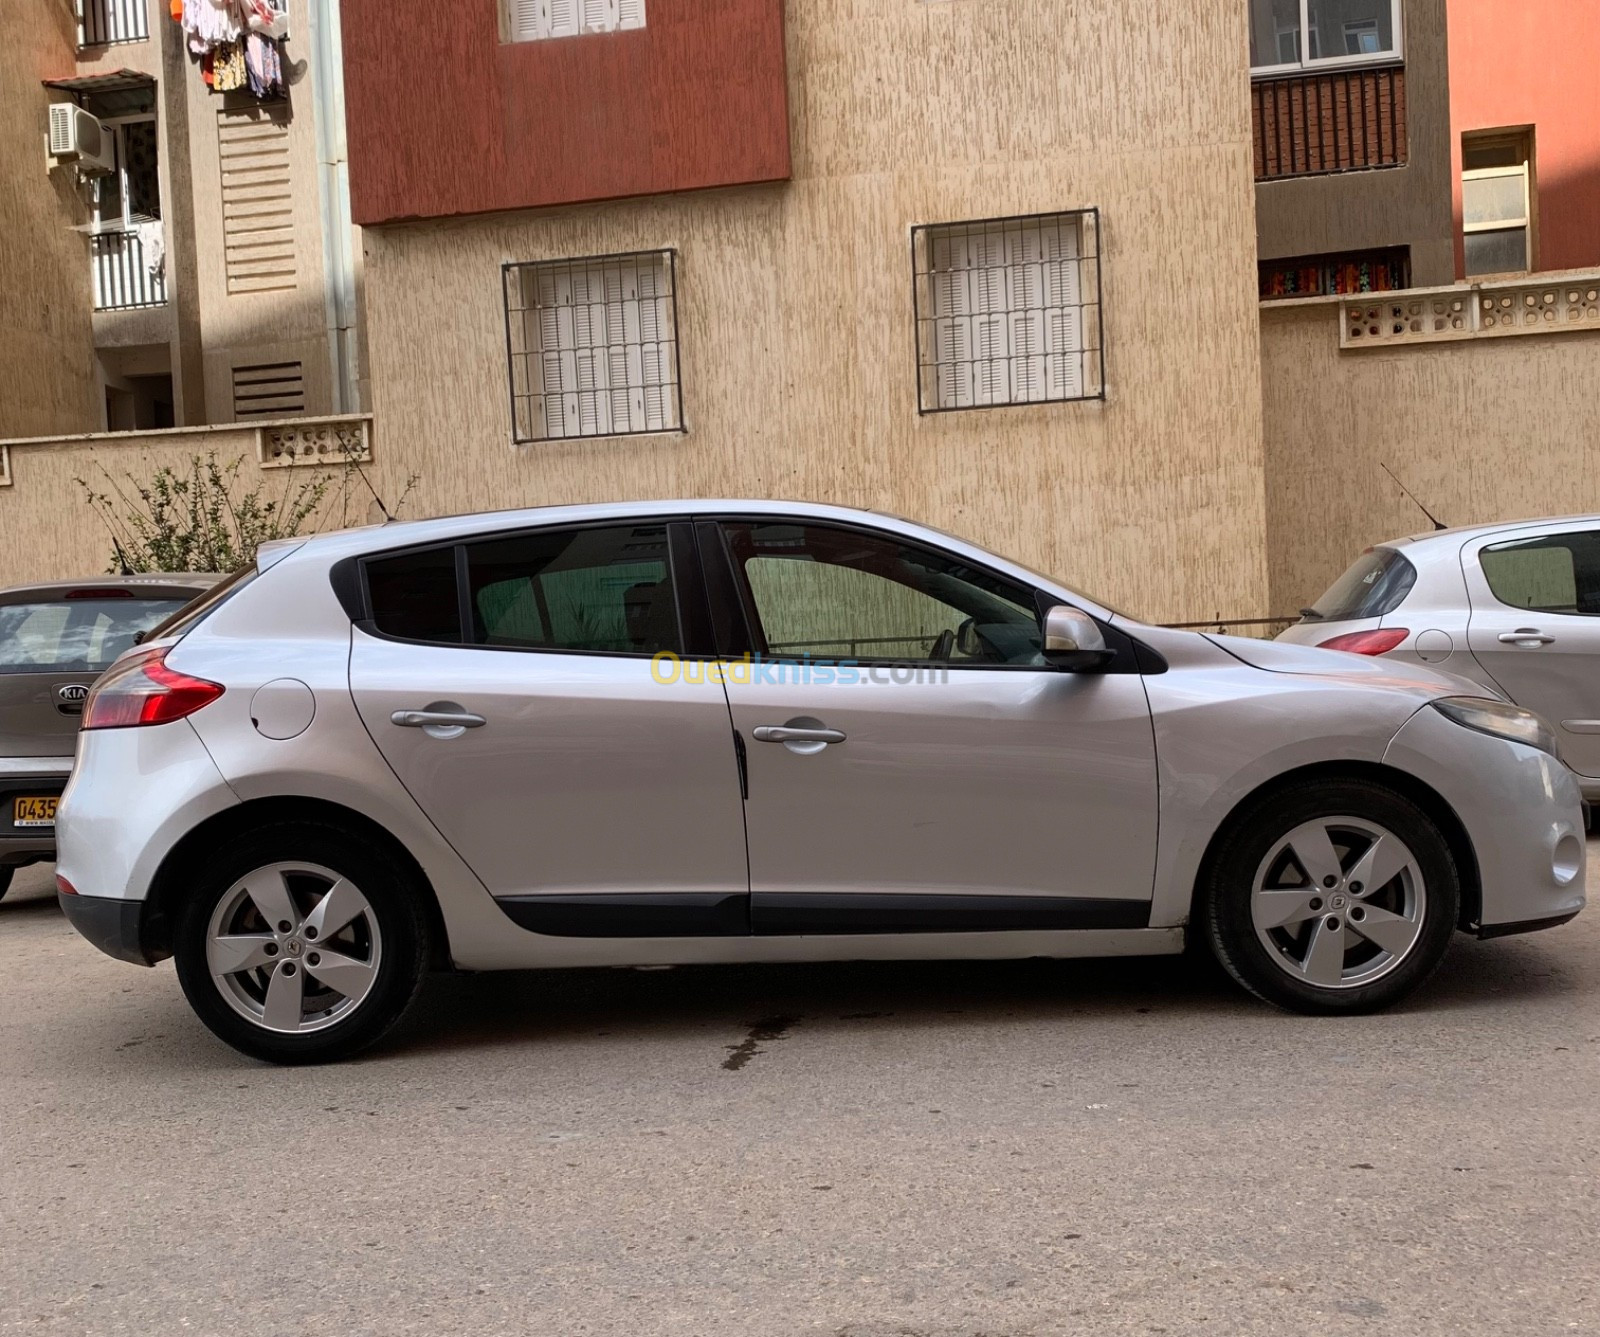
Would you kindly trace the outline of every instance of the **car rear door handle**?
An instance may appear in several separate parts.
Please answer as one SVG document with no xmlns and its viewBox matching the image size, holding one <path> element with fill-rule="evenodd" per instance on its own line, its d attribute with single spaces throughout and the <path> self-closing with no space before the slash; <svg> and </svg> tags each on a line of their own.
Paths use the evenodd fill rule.
<svg viewBox="0 0 1600 1337">
<path fill-rule="evenodd" d="M 835 729 L 782 726 L 758 726 L 752 732 L 757 741 L 777 743 L 805 743 L 836 744 L 846 742 L 846 734 Z"/>
<path fill-rule="evenodd" d="M 1540 632 L 1536 629 L 1519 629 L 1512 632 L 1501 633 L 1498 637 L 1499 642 L 1511 645 L 1529 646 L 1536 645 L 1547 645 L 1555 642 L 1555 637 Z"/>
<path fill-rule="evenodd" d="M 484 717 L 463 711 L 416 710 L 403 710 L 392 713 L 391 722 L 400 727 L 419 728 L 468 729 L 482 727 L 486 722 Z"/>
</svg>

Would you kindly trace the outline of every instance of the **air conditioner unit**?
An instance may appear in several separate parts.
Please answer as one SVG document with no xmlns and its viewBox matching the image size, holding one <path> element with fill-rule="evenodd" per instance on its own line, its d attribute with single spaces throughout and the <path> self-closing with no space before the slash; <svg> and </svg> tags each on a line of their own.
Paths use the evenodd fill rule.
<svg viewBox="0 0 1600 1337">
<path fill-rule="evenodd" d="M 96 118 L 81 108 L 69 103 L 55 103 L 49 107 L 49 154 L 59 162 L 72 164 L 84 175 L 106 175 L 115 169 L 112 132 Z"/>
</svg>

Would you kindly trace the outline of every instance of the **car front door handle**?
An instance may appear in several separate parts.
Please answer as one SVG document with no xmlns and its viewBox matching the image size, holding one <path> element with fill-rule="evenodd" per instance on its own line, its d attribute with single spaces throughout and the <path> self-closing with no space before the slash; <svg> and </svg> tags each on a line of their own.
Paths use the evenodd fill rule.
<svg viewBox="0 0 1600 1337">
<path fill-rule="evenodd" d="M 1555 637 L 1540 632 L 1536 629 L 1519 629 L 1512 632 L 1501 633 L 1498 637 L 1500 643 L 1528 647 L 1536 645 L 1547 645 L 1555 642 Z"/>
<path fill-rule="evenodd" d="M 846 736 L 842 731 L 818 727 L 760 726 L 753 729 L 753 736 L 758 741 L 776 743 L 799 743 L 836 744 L 846 742 Z"/>
</svg>

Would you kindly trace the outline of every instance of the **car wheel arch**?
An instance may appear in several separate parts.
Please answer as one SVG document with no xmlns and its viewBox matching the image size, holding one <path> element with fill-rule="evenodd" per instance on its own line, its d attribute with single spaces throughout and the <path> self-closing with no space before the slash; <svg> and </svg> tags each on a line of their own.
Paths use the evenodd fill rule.
<svg viewBox="0 0 1600 1337">
<path fill-rule="evenodd" d="M 206 819 L 184 835 L 168 852 L 151 881 L 142 944 L 152 963 L 172 955 L 172 934 L 177 912 L 192 881 L 190 871 L 204 850 L 266 826 L 308 822 L 337 828 L 353 837 L 383 846 L 415 876 L 418 886 L 424 889 L 434 955 L 433 969 L 449 969 L 452 963 L 447 928 L 435 891 L 423 867 L 397 837 L 370 817 L 335 802 L 301 796 L 278 796 L 246 800 Z"/>
<path fill-rule="evenodd" d="M 1391 765 L 1347 760 L 1308 765 L 1283 772 L 1258 785 L 1236 803 L 1212 834 L 1198 868 L 1191 894 L 1189 923 L 1195 922 L 1195 911 L 1210 874 L 1216 854 L 1236 826 L 1247 819 L 1259 803 L 1287 783 L 1319 780 L 1323 781 L 1361 779 L 1383 784 L 1417 805 L 1440 829 L 1456 862 L 1461 881 L 1461 906 L 1457 928 L 1464 930 L 1476 925 L 1481 915 L 1482 896 L 1478 857 L 1465 827 L 1451 805 L 1434 788 L 1408 772 Z"/>
</svg>

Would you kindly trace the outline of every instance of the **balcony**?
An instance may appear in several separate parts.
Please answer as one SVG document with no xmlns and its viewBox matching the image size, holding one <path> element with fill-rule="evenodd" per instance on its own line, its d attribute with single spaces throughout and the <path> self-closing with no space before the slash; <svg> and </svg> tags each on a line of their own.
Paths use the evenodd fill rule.
<svg viewBox="0 0 1600 1337">
<path fill-rule="evenodd" d="M 91 253 L 94 307 L 95 311 L 113 311 L 161 306 L 167 302 L 164 267 L 158 263 L 153 269 L 145 243 L 145 235 L 140 230 L 96 232 L 91 239 Z"/>
<path fill-rule="evenodd" d="M 1340 69 L 1255 80 L 1252 84 L 1252 123 L 1255 178 L 1258 182 L 1402 166 L 1408 161 L 1405 70 L 1400 65 L 1376 68 Z"/>
<path fill-rule="evenodd" d="M 149 0 L 77 0 L 78 22 L 78 45 L 80 49 L 148 40 L 150 35 L 148 14 Z"/>
</svg>

